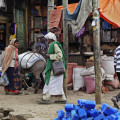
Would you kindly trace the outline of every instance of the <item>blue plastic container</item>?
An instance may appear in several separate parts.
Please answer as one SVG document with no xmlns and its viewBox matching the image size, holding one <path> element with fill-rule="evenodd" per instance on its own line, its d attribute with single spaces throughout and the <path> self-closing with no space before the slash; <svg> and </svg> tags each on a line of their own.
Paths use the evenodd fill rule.
<svg viewBox="0 0 120 120">
<path fill-rule="evenodd" d="M 104 120 L 105 118 L 104 114 L 100 114 L 100 115 L 93 119 L 96 120 Z"/>
<path fill-rule="evenodd" d="M 101 110 L 97 110 L 98 112 L 98 114 L 102 114 Z"/>
<path fill-rule="evenodd" d="M 101 107 L 101 109 L 104 115 L 109 116 L 112 114 L 118 113 L 116 112 L 118 111 L 114 108 L 113 108 L 109 105 L 105 103 L 103 103 Z"/>
<path fill-rule="evenodd" d="M 118 120 L 118 117 L 112 114 L 113 115 L 111 115 L 107 118 L 110 120 Z"/>
<path fill-rule="evenodd" d="M 116 116 L 120 117 L 120 112 L 116 112 L 115 114 Z"/>
<path fill-rule="evenodd" d="M 94 109 L 96 105 L 96 102 L 95 101 L 87 100 L 84 102 L 84 107 L 88 109 Z"/>
<path fill-rule="evenodd" d="M 63 120 L 68 120 L 65 118 L 65 117 L 61 119 Z"/>
<path fill-rule="evenodd" d="M 65 109 L 68 113 L 69 112 L 74 109 L 74 105 L 72 104 L 67 104 L 69 103 L 65 104 Z"/>
<path fill-rule="evenodd" d="M 67 118 L 71 117 L 71 112 L 66 112 L 66 116 Z"/>
<path fill-rule="evenodd" d="M 92 111 L 88 109 L 87 111 L 86 109 L 87 117 L 92 117 L 90 115 L 90 111 Z"/>
<path fill-rule="evenodd" d="M 97 110 L 95 109 L 94 109 L 90 111 L 90 116 L 94 118 L 98 116 L 99 115 Z"/>
<path fill-rule="evenodd" d="M 88 120 L 94 120 L 94 118 L 93 117 L 89 117 L 89 118 L 86 119 Z"/>
<path fill-rule="evenodd" d="M 83 107 L 84 104 L 86 100 L 82 99 L 79 99 L 78 102 L 79 106 L 82 107 Z"/>
<path fill-rule="evenodd" d="M 52 119 L 55 120 L 59 120 L 59 118 L 54 118 L 56 119 Z"/>
<path fill-rule="evenodd" d="M 79 118 L 78 114 L 74 114 L 74 116 L 70 119 L 73 120 L 79 120 Z"/>
<path fill-rule="evenodd" d="M 70 116 L 68 119 L 67 117 L 67 120 L 71 120 Z"/>
<path fill-rule="evenodd" d="M 79 114 L 80 119 L 86 119 L 87 117 L 87 113 L 85 109 L 84 108 L 80 108 L 78 111 L 78 116 Z"/>
<path fill-rule="evenodd" d="M 79 117 L 75 110 L 72 110 L 71 113 L 71 120 L 79 120 Z"/>
<path fill-rule="evenodd" d="M 58 114 L 57 114 L 59 119 L 62 119 L 64 116 L 64 111 L 62 110 L 58 110 Z"/>
<path fill-rule="evenodd" d="M 78 105 L 74 105 L 74 109 L 77 113 L 80 108 L 80 106 Z"/>
</svg>

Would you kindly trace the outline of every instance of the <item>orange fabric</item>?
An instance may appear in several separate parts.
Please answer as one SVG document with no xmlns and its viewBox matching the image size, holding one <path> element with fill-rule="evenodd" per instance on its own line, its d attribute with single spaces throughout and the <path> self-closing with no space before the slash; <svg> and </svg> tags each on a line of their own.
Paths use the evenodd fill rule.
<svg viewBox="0 0 120 120">
<path fill-rule="evenodd" d="M 120 9 L 119 11 L 120 7 L 120 0 L 99 0 L 100 15 L 100 17 L 107 21 L 109 23 L 115 26 L 120 27 Z M 75 3 L 74 4 L 70 4 L 68 5 L 68 9 L 72 14 L 76 8 L 78 4 L 79 3 Z M 62 6 L 58 6 L 57 9 L 62 9 Z"/>
<path fill-rule="evenodd" d="M 72 3 L 74 4 L 70 4 L 68 5 L 68 9 L 72 15 L 73 11 L 74 12 L 78 4 L 79 3 Z M 57 9 L 62 9 L 64 7 L 60 6 L 57 6 Z"/>
<path fill-rule="evenodd" d="M 120 27 L 120 9 L 119 11 L 120 7 L 120 0 L 99 0 L 100 15 L 101 17 L 111 24 L 115 25 L 116 26 Z"/>
</svg>

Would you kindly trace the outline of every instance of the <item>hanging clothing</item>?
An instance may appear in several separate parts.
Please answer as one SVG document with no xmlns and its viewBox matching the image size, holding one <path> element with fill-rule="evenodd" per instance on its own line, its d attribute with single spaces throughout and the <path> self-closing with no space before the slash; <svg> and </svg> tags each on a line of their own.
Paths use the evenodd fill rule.
<svg viewBox="0 0 120 120">
<path fill-rule="evenodd" d="M 52 9 L 50 13 L 49 23 L 49 27 L 50 29 L 57 28 L 57 32 L 56 30 L 57 33 L 61 33 L 62 27 L 62 10 L 54 9 Z"/>
<path fill-rule="evenodd" d="M 68 9 L 65 14 L 65 18 L 68 20 L 76 20 L 78 16 L 78 12 L 79 13 L 82 1 L 83 0 L 80 0 L 74 12 L 73 13 L 72 15 L 69 11 Z"/>
<path fill-rule="evenodd" d="M 85 26 L 83 26 L 80 31 L 76 34 L 76 37 L 78 37 L 82 36 L 85 32 Z"/>
<path fill-rule="evenodd" d="M 92 0 L 86 1 L 88 0 L 82 0 L 82 1 L 79 13 L 76 20 L 74 20 L 68 21 L 68 24 L 70 24 L 72 28 L 72 32 L 75 34 L 79 32 L 79 31 L 83 26 L 84 25 L 86 20 L 90 14 L 90 13 L 92 10 Z"/>
</svg>

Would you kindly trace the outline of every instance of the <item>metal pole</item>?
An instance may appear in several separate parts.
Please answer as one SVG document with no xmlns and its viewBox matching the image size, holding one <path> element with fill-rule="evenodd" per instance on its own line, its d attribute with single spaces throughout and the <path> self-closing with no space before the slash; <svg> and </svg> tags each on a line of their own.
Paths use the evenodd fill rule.
<svg viewBox="0 0 120 120">
<path fill-rule="evenodd" d="M 65 53 L 65 57 L 66 69 L 66 79 L 64 79 L 64 83 L 63 86 L 66 97 L 67 95 L 67 88 L 68 74 L 68 31 L 67 20 L 65 18 L 65 13 L 68 7 L 68 0 L 62 0 L 63 8 L 63 48 Z"/>
<path fill-rule="evenodd" d="M 100 24 L 99 13 L 98 8 L 99 4 L 99 0 L 92 0 L 93 10 L 93 22 L 94 20 L 93 24 L 94 22 L 93 27 L 93 38 L 94 52 L 94 58 L 95 72 L 95 79 L 96 91 L 95 96 L 96 104 L 100 104 L 101 102 L 101 75 L 100 60 Z"/>
<path fill-rule="evenodd" d="M 49 21 L 50 11 L 53 9 L 54 5 L 54 0 L 48 0 L 48 4 L 47 17 L 47 32 L 49 32 Z"/>
</svg>

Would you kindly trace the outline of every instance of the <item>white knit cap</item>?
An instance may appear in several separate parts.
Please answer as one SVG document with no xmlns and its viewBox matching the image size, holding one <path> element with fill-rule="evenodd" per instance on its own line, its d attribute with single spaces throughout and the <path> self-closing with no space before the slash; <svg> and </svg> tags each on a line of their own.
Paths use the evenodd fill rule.
<svg viewBox="0 0 120 120">
<path fill-rule="evenodd" d="M 57 41 L 56 36 L 54 33 L 50 32 L 44 36 L 45 38 L 55 40 L 53 41 Z"/>
</svg>

